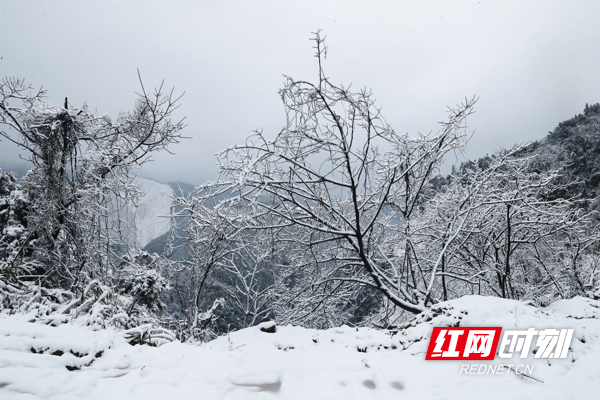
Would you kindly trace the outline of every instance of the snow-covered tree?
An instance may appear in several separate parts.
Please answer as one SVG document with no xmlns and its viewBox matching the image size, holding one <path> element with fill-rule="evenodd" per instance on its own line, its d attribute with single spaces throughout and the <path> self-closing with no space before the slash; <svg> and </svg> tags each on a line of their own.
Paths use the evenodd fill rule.
<svg viewBox="0 0 600 400">
<path fill-rule="evenodd" d="M 76 299 L 89 291 L 85 289 L 95 280 L 110 286 L 113 280 L 118 279 L 120 259 L 126 253 L 129 245 L 124 213 L 129 211 L 141 195 L 129 171 L 143 165 L 154 152 L 163 150 L 180 139 L 183 123 L 171 121 L 172 114 L 177 108 L 179 99 L 159 88 L 150 94 L 143 87 L 132 110 L 120 113 L 114 120 L 107 115 L 95 115 L 86 104 L 79 108 L 67 100 L 61 105 L 54 105 L 45 100 L 45 91 L 35 91 L 21 79 L 5 78 L 0 81 L 0 135 L 1 139 L 13 142 L 25 151 L 34 168 L 24 177 L 23 189 L 29 204 L 26 218 L 28 233 L 25 246 L 31 249 L 30 260 L 35 261 L 37 281 L 41 286 L 72 291 Z"/>
<path fill-rule="evenodd" d="M 561 170 L 542 171 L 531 169 L 539 163 L 534 159 L 522 155 L 523 146 L 517 146 L 509 151 L 502 150 L 476 164 L 469 165 L 453 177 L 452 181 L 425 204 L 418 220 L 415 242 L 420 243 L 421 265 L 427 271 L 436 269 L 432 258 L 439 258 L 439 252 L 430 250 L 446 247 L 436 277 L 436 298 L 445 299 L 467 294 L 484 294 L 533 301 L 546 304 L 557 298 L 567 298 L 584 293 L 584 283 L 583 258 L 597 243 L 599 237 L 591 214 L 576 205 L 584 199 L 553 198 L 554 193 L 562 191 Z M 466 216 L 460 230 L 452 237 L 452 224 L 458 209 Z"/>
<path fill-rule="evenodd" d="M 197 188 L 192 197 L 179 200 L 191 225 L 221 232 L 218 248 L 210 245 L 213 236 L 196 231 L 190 237 L 193 242 L 208 245 L 205 249 L 222 249 L 225 242 L 232 254 L 252 243 L 258 254 L 266 255 L 269 250 L 278 255 L 269 261 L 274 283 L 269 292 L 275 318 L 281 323 L 293 323 L 319 327 L 338 326 L 345 323 L 389 325 L 401 310 L 413 313 L 424 311 L 439 301 L 474 293 L 545 302 L 583 292 L 592 274 L 581 270 L 585 255 L 597 242 L 598 234 L 593 228 L 591 216 L 575 206 L 578 200 L 556 198 L 561 189 L 560 170 L 539 170 L 539 161 L 526 157 L 524 146 L 500 151 L 480 163 L 463 168 L 445 180 L 434 176 L 449 151 L 461 151 L 467 142 L 466 119 L 473 111 L 474 99 L 449 109 L 449 117 L 438 132 L 414 137 L 398 134 L 387 124 L 369 91 L 334 85 L 321 67 L 327 50 L 319 33 L 314 38 L 319 72 L 316 83 L 288 78 L 280 93 L 288 122 L 273 139 L 258 130 L 243 143 L 226 149 L 219 154 L 220 177 Z M 255 262 L 251 256 L 243 260 L 225 256 L 218 261 L 241 278 L 240 265 Z M 260 292 L 245 289 L 247 303 Z"/>
<path fill-rule="evenodd" d="M 198 206 L 207 203 L 205 199 L 227 197 L 213 206 L 216 212 L 227 209 L 223 214 L 233 231 L 271 230 L 276 232 L 277 243 L 290 244 L 292 251 L 285 251 L 288 265 L 281 265 L 283 273 L 292 284 L 296 299 L 311 291 L 306 300 L 313 303 L 294 308 L 297 312 L 313 315 L 325 312 L 338 317 L 340 308 L 346 308 L 349 300 L 356 299 L 364 286 L 373 288 L 396 306 L 411 312 L 419 312 L 427 308 L 427 291 L 416 285 L 415 276 L 420 281 L 424 276 L 408 256 L 402 264 L 389 262 L 387 255 L 381 248 L 381 242 L 390 228 L 410 232 L 413 215 L 424 199 L 425 189 L 448 152 L 463 149 L 468 137 L 465 124 L 466 119 L 472 112 L 475 100 L 468 100 L 449 111 L 448 121 L 443 123 L 439 132 L 415 137 L 396 133 L 385 120 L 370 91 L 335 85 L 325 74 L 322 65 L 327 50 L 319 33 L 314 38 L 319 69 L 316 83 L 288 78 L 280 93 L 286 112 L 287 124 L 272 140 L 258 130 L 243 144 L 228 148 L 219 154 L 220 175 L 217 180 L 202 186 L 196 192 Z"/>
</svg>

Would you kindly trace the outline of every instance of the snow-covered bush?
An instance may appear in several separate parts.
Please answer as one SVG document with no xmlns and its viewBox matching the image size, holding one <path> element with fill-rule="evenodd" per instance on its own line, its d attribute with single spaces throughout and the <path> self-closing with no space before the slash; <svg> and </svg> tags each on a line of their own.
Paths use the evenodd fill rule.
<svg viewBox="0 0 600 400">
<path fill-rule="evenodd" d="M 126 255 L 122 260 L 117 272 L 118 279 L 117 282 L 118 293 L 131 297 L 131 301 L 128 307 L 128 313 L 131 313 L 136 305 L 142 306 L 148 311 L 152 313 L 158 313 L 164 306 L 160 298 L 161 294 L 170 288 L 169 282 L 162 274 L 167 260 L 156 254 L 151 254 L 142 251 L 133 255 Z"/>
<path fill-rule="evenodd" d="M 21 186 L 17 184 L 14 174 L 4 172 L 0 169 L 0 259 L 9 262 L 13 261 L 18 255 L 23 256 L 19 252 L 27 236 L 27 217 L 30 206 L 27 196 L 23 191 Z"/>
<path fill-rule="evenodd" d="M 17 184 L 14 174 L 0 171 L 0 308 L 16 308 L 15 298 L 23 289 L 23 280 L 31 281 L 38 265 L 32 257 L 34 243 L 31 239 L 31 233 L 27 228 L 27 216 L 30 206 L 27 195 L 23 191 L 21 186 Z"/>
</svg>

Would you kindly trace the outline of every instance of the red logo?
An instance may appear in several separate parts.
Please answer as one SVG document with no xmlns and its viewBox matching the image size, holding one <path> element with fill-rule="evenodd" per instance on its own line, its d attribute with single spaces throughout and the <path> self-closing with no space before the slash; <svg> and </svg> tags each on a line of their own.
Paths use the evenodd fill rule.
<svg viewBox="0 0 600 400">
<path fill-rule="evenodd" d="M 461 327 L 452 328 L 434 327 L 425 360 L 493 360 L 496 352 L 502 328 L 500 327 Z"/>
</svg>

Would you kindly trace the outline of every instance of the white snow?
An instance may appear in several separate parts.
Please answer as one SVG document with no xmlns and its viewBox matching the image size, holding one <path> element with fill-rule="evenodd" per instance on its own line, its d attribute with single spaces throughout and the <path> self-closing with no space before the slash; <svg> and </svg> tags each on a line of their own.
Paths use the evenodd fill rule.
<svg viewBox="0 0 600 400">
<path fill-rule="evenodd" d="M 277 326 L 275 333 L 262 332 L 264 325 L 236 331 L 199 347 L 174 341 L 157 348 L 145 346 L 130 346 L 123 337 L 123 333 L 111 330 L 92 331 L 81 317 L 55 327 L 38 322 L 30 323 L 25 315 L 0 315 L 0 399 L 193 399 L 541 399 L 597 399 L 600 383 L 600 302 L 584 298 L 559 301 L 549 307 L 538 309 L 516 301 L 476 296 L 467 296 L 444 304 L 446 312 L 436 316 L 422 315 L 420 321 L 392 336 L 389 332 L 363 328 L 342 327 L 321 331 L 289 326 Z M 459 373 L 463 361 L 424 361 L 432 326 L 500 326 L 504 329 L 553 328 L 575 328 L 567 359 L 497 359 L 486 364 L 534 364 L 533 377 L 541 382 L 514 374 L 492 375 L 464 375 Z M 59 349 L 63 355 L 51 355 Z"/>
</svg>

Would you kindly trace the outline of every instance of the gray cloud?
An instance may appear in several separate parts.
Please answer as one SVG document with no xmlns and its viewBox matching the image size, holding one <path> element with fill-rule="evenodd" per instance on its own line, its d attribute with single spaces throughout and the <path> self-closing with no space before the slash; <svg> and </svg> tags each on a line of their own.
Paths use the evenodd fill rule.
<svg viewBox="0 0 600 400">
<path fill-rule="evenodd" d="M 328 39 L 329 53 L 325 69 L 334 81 L 372 89 L 387 119 L 398 132 L 425 132 L 437 129 L 436 122 L 444 118 L 446 108 L 467 96 L 480 95 L 477 112 L 468 123 L 475 132 L 466 157 L 478 157 L 519 141 L 540 139 L 560 121 L 582 111 L 585 103 L 600 102 L 600 82 L 597 78 L 600 61 L 600 27 L 594 19 L 600 14 L 600 3 L 591 1 L 472 1 L 455 2 L 439 1 L 309 1 L 135 2 L 25 1 L 0 3 L 0 75 L 25 77 L 31 84 L 48 88 L 51 101 L 59 102 L 66 96 L 77 105 L 86 101 L 100 112 L 114 115 L 132 105 L 139 86 L 136 69 L 140 69 L 146 86 L 165 84 L 185 93 L 179 117 L 187 116 L 186 135 L 193 137 L 172 149 L 178 155 L 158 154 L 154 162 L 146 165 L 142 175 L 165 181 L 201 182 L 215 177 L 215 152 L 242 140 L 256 127 L 275 134 L 283 124 L 284 116 L 277 92 L 283 81 L 282 74 L 313 80 L 316 72 L 310 32 L 322 27 Z M 4 168 L 18 161 L 18 151 L 4 140 L 0 144 L 0 166 Z"/>
</svg>

